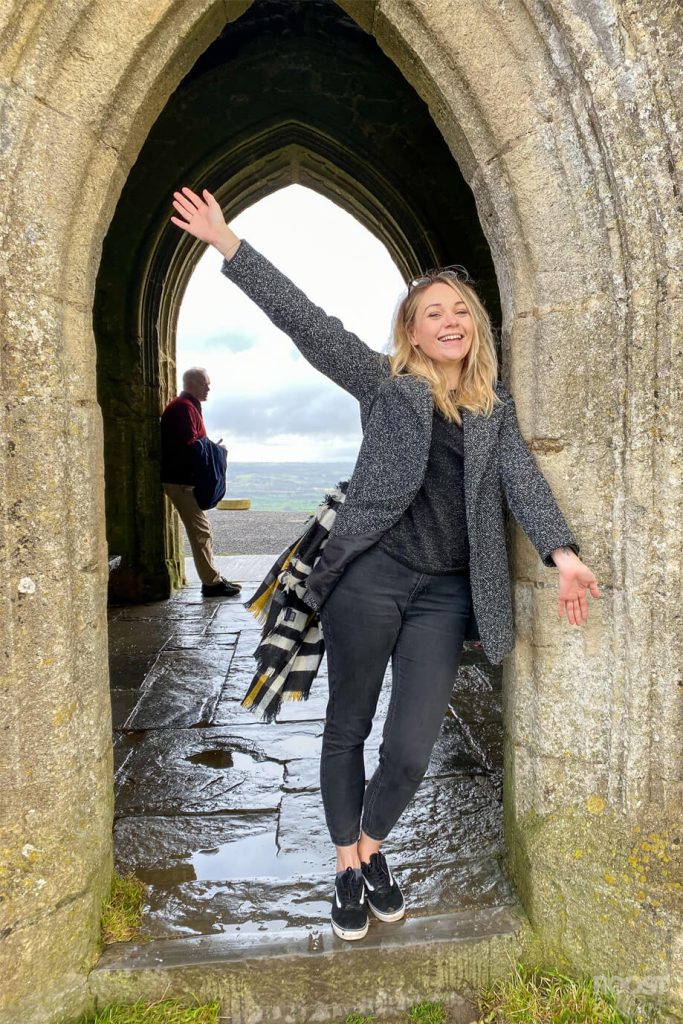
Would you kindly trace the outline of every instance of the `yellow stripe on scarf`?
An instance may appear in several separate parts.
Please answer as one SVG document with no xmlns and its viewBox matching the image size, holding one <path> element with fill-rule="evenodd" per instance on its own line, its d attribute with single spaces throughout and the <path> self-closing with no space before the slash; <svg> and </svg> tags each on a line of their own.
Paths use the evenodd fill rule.
<svg viewBox="0 0 683 1024">
<path fill-rule="evenodd" d="M 240 705 L 246 708 L 251 706 L 263 687 L 272 677 L 272 673 L 270 674 L 267 672 L 260 676 L 258 681 L 253 688 L 243 699 Z"/>
<path fill-rule="evenodd" d="M 245 708 L 251 707 L 265 684 L 271 680 L 272 676 L 265 672 L 259 679 L 251 692 L 246 695 L 241 702 L 241 706 Z M 303 690 L 293 691 L 284 691 L 279 694 L 279 700 L 294 700 L 299 701 L 303 699 Z"/>
<path fill-rule="evenodd" d="M 275 590 L 278 584 L 277 576 L 270 586 L 264 590 L 260 596 L 249 604 L 249 610 L 255 618 L 260 620 L 263 616 L 264 609 L 271 601 Z"/>
<path fill-rule="evenodd" d="M 250 603 L 248 609 L 255 618 L 259 619 L 263 617 L 264 608 L 268 606 L 278 585 L 279 573 L 273 581 L 258 598 Z M 299 539 L 292 547 L 283 562 L 280 572 L 285 570 L 300 545 L 301 539 Z"/>
</svg>

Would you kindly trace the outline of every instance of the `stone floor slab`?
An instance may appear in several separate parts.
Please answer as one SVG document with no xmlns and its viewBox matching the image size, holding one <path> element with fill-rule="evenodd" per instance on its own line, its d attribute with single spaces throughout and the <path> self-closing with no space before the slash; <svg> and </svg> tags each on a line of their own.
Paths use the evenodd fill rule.
<svg viewBox="0 0 683 1024">
<path fill-rule="evenodd" d="M 228 673 L 232 656 L 232 648 L 223 646 L 206 646 L 197 649 L 162 651 L 153 667 L 145 679 L 138 702 L 125 726 L 130 729 L 138 730 L 210 725 Z"/>
<path fill-rule="evenodd" d="M 454 909 L 492 907 L 516 904 L 516 897 L 498 859 L 494 857 L 486 857 L 480 860 L 456 861 L 451 859 L 446 863 L 434 863 L 430 860 L 421 866 L 399 864 L 395 871 L 410 905 L 411 915 L 421 914 L 447 913 Z"/>
<path fill-rule="evenodd" d="M 110 662 L 118 656 L 138 659 L 151 657 L 155 658 L 168 639 L 176 630 L 176 622 L 169 620 L 128 620 L 118 617 L 115 623 L 110 624 L 109 635 L 109 648 Z M 205 627 L 201 624 L 194 631 L 203 632 Z"/>
<path fill-rule="evenodd" d="M 295 793 L 306 791 L 313 792 L 320 790 L 320 763 L 319 758 L 309 758 L 287 762 L 285 766 L 285 773 L 283 785 L 284 792 Z"/>
<path fill-rule="evenodd" d="M 242 744 L 262 757 L 284 764 L 301 759 L 319 757 L 323 723 L 316 722 L 264 723 L 257 721 L 255 725 L 214 728 L 205 732 L 206 736 L 224 736 Z"/>
<path fill-rule="evenodd" d="M 122 729 L 132 713 L 139 700 L 139 690 L 134 688 L 128 689 L 111 688 L 110 691 L 113 729 L 118 730 Z"/>
<path fill-rule="evenodd" d="M 451 701 L 450 714 L 457 723 L 463 747 L 468 751 L 473 762 L 479 766 L 481 770 L 501 780 L 503 767 L 502 695 L 499 690 L 488 692 L 455 693 Z"/>
<path fill-rule="evenodd" d="M 205 730 L 164 730 L 145 732 L 143 740 L 134 746 L 117 779 L 116 806 L 117 816 L 149 814 L 193 814 L 248 810 L 259 811 L 278 808 L 280 800 L 280 786 L 283 781 L 283 767 L 274 760 L 265 760 L 258 746 L 244 742 L 233 734 L 217 735 L 214 729 L 209 736 Z"/>
<path fill-rule="evenodd" d="M 164 601 L 128 606 L 121 612 L 118 621 L 162 621 L 171 623 L 178 622 L 199 622 L 207 626 L 217 611 L 215 603 L 204 599 L 198 594 L 196 600 L 188 601 Z"/>
<path fill-rule="evenodd" d="M 502 667 L 491 665 L 481 652 L 469 651 L 464 651 L 462 657 L 454 689 L 456 693 L 475 692 L 489 692 L 502 689 Z"/>
<path fill-rule="evenodd" d="M 239 634 L 238 630 L 231 632 L 223 631 L 219 634 L 207 637 L 204 632 L 198 633 L 189 632 L 183 628 L 170 636 L 163 649 L 164 651 L 175 650 L 193 650 L 223 647 L 235 647 Z"/>
<path fill-rule="evenodd" d="M 387 845 L 395 854 L 402 865 L 421 865 L 428 850 L 430 863 L 438 864 L 503 856 L 504 851 L 502 806 L 498 801 L 494 787 L 486 777 L 455 776 L 447 778 L 425 779 L 418 795 L 409 805 L 390 835 Z"/>
<path fill-rule="evenodd" d="M 109 670 L 110 686 L 112 690 L 126 690 L 138 693 L 148 673 L 152 668 L 158 658 L 159 652 L 158 648 L 148 653 L 129 654 L 125 653 L 109 653 Z"/>
<path fill-rule="evenodd" d="M 324 723 L 328 698 L 327 690 L 323 680 L 319 677 L 314 681 L 318 684 L 307 700 L 287 700 L 283 701 L 278 717 L 278 722 L 311 721 L 318 721 Z"/>
<path fill-rule="evenodd" d="M 443 779 L 425 779 L 418 794 L 408 807 L 386 841 L 385 848 L 400 866 L 422 866 L 427 872 L 430 865 L 443 864 L 501 856 L 504 852 L 502 810 L 492 790 L 485 785 L 486 780 L 465 776 Z M 304 848 L 317 851 L 317 856 L 323 861 L 330 844 L 319 791 L 284 792 L 280 810 L 278 841 L 281 852 L 290 853 Z"/>
</svg>

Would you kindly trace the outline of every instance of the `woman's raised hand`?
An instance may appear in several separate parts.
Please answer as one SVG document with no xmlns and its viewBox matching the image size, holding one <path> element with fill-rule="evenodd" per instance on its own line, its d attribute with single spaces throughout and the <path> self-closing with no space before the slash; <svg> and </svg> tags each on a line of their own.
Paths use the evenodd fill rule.
<svg viewBox="0 0 683 1024">
<path fill-rule="evenodd" d="M 237 237 L 227 226 L 220 206 L 214 197 L 208 190 L 204 189 L 201 198 L 188 187 L 183 187 L 181 191 L 174 192 L 173 205 L 180 216 L 170 218 L 171 222 L 199 239 L 220 249 L 224 249 L 231 240 L 231 235 L 237 242 Z"/>
</svg>

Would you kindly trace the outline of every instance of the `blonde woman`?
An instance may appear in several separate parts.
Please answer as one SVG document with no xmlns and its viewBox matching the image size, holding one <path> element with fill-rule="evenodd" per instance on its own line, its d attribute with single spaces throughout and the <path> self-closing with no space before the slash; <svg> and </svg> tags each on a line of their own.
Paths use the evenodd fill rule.
<svg viewBox="0 0 683 1024">
<path fill-rule="evenodd" d="M 405 913 L 404 896 L 380 848 L 423 780 L 451 695 L 465 639 L 479 639 L 490 662 L 498 664 L 514 645 L 502 496 L 548 567 L 559 569 L 558 615 L 578 627 L 587 619 L 586 591 L 600 597 L 595 576 L 578 557 L 579 547 L 519 431 L 512 397 L 497 381 L 497 359 L 488 315 L 463 271 L 452 267 L 431 271 L 412 281 L 395 317 L 393 355 L 378 354 L 313 303 L 296 286 L 226 224 L 219 205 L 207 189 L 199 196 L 186 186 L 174 194 L 172 223 L 218 249 L 224 257 L 222 272 L 245 292 L 296 345 L 310 363 L 359 400 L 364 437 L 345 501 L 338 512 L 329 539 L 307 582 L 306 602 L 320 613 L 328 660 L 329 694 L 321 757 L 321 789 L 327 824 L 337 855 L 331 921 L 335 933 L 345 939 L 361 939 L 368 930 L 368 906 L 381 921 L 398 921 Z M 392 659 L 392 689 L 377 769 L 366 787 L 363 755 L 386 667 Z"/>
</svg>

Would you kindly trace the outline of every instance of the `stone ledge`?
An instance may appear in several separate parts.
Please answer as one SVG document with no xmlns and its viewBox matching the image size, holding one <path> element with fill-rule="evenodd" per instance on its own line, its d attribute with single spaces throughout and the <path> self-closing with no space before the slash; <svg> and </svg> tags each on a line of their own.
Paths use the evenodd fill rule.
<svg viewBox="0 0 683 1024">
<path fill-rule="evenodd" d="M 208 936 L 195 939 L 164 940 L 142 944 L 116 944 L 107 949 L 89 978 L 89 990 L 98 1005 L 174 996 L 217 999 L 233 1024 L 256 1024 L 276 1020 L 281 1024 L 296 1024 L 344 1019 L 349 1012 L 383 1015 L 405 1011 L 420 1000 L 444 1000 L 459 1010 L 451 1019 L 464 1022 L 473 1020 L 469 1000 L 474 992 L 506 973 L 522 950 L 524 932 L 530 927 L 520 907 L 497 907 L 423 917 L 411 917 L 395 926 L 372 920 L 367 938 L 353 944 L 337 939 L 327 927 L 324 931 L 294 928 L 277 933 L 243 931 L 240 936 Z"/>
</svg>

